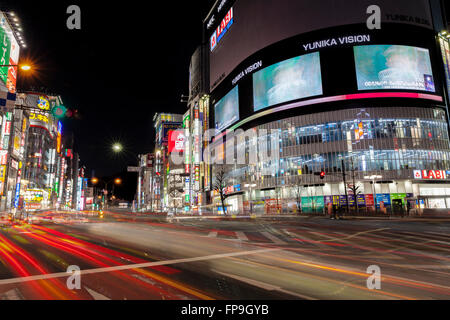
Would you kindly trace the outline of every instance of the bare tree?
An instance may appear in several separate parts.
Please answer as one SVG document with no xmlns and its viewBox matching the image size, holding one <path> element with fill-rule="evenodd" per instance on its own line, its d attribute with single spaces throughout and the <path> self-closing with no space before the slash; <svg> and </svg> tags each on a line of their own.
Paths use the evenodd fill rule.
<svg viewBox="0 0 450 320">
<path fill-rule="evenodd" d="M 228 199 L 228 195 L 226 195 L 224 190 L 227 186 L 228 175 L 227 174 L 224 166 L 223 165 L 219 167 L 218 168 L 215 174 L 215 177 L 213 185 L 213 189 L 217 192 L 219 193 L 223 211 L 226 216 L 225 201 L 227 197 Z"/>
<path fill-rule="evenodd" d="M 348 184 L 347 186 L 349 191 L 353 193 L 355 200 L 355 204 L 357 213 L 359 213 L 358 198 L 359 195 L 362 194 L 361 189 L 361 185 L 357 185 L 356 182 L 356 170 L 354 166 L 353 157 L 351 160 L 351 166 L 352 164 L 351 170 L 351 174 L 352 184 Z"/>
<path fill-rule="evenodd" d="M 300 184 L 296 184 L 294 188 L 295 196 L 298 211 L 300 214 L 301 208 L 302 196 L 304 189 L 304 187 Z"/>
</svg>

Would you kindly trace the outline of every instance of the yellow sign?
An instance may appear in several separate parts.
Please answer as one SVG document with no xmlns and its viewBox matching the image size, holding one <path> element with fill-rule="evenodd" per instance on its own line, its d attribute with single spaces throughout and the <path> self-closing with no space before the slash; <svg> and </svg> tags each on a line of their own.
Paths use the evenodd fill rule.
<svg viewBox="0 0 450 320">
<path fill-rule="evenodd" d="M 50 110 L 50 104 L 49 100 L 42 96 L 40 96 L 37 102 L 37 106 L 42 110 Z"/>
<path fill-rule="evenodd" d="M 7 166 L 4 165 L 0 166 L 0 181 L 3 182 L 5 181 L 6 171 L 6 167 Z"/>
<path fill-rule="evenodd" d="M 20 148 L 20 138 L 16 136 L 15 138 L 14 136 L 14 148 L 15 150 L 19 150 Z"/>
<path fill-rule="evenodd" d="M 49 122 L 49 118 L 46 116 L 41 114 L 31 113 L 30 114 L 30 120 L 36 120 L 41 121 L 47 123 Z"/>
</svg>

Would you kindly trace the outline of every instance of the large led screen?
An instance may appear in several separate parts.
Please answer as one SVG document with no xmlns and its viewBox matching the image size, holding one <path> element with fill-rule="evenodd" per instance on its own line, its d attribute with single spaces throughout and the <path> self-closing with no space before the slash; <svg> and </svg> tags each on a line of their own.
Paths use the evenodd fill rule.
<svg viewBox="0 0 450 320">
<path fill-rule="evenodd" d="M 253 85 L 254 107 L 255 112 L 277 104 L 299 99 L 323 94 L 320 60 L 320 54 L 317 52 L 286 60 L 268 67 L 253 74 Z"/>
<path fill-rule="evenodd" d="M 354 47 L 356 69 L 358 85 L 358 90 L 400 89 L 435 92 L 435 88 L 429 52 L 427 49 L 408 46 L 396 45 L 371 45 L 367 46 L 360 46 Z"/>
<path fill-rule="evenodd" d="M 238 86 L 233 89 L 215 105 L 215 128 L 220 131 L 225 129 L 239 120 L 239 93 Z"/>
</svg>

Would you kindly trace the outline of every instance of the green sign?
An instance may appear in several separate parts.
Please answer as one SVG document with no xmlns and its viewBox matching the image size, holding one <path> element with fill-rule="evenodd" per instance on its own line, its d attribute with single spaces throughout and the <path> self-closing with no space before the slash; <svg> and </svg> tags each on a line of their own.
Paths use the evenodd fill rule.
<svg viewBox="0 0 450 320">
<path fill-rule="evenodd" d="M 406 200 L 405 200 L 407 196 L 407 194 L 405 193 L 399 193 L 397 194 L 391 194 L 391 199 L 394 200 L 402 200 L 402 204 L 405 205 L 406 205 Z"/>
<path fill-rule="evenodd" d="M 53 107 L 52 111 L 53 116 L 59 119 L 64 117 L 67 111 L 67 108 L 64 106 L 61 105 Z"/>
<path fill-rule="evenodd" d="M 10 60 L 11 42 L 7 33 L 4 27 L 6 24 L 5 18 L 1 15 L 0 34 L 0 44 L 1 48 L 0 53 L 0 65 L 8 65 L 10 64 Z M 0 67 L 0 78 L 5 84 L 6 85 L 7 84 L 7 80 L 9 67 Z"/>
<path fill-rule="evenodd" d="M 323 196 L 317 196 L 315 197 L 302 197 L 301 201 L 302 211 L 305 212 L 322 212 L 325 205 Z"/>
</svg>

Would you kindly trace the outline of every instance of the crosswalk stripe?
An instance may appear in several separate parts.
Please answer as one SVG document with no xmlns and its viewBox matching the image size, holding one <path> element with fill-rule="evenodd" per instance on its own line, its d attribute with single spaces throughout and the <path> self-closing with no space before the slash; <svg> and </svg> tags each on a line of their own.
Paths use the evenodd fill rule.
<svg viewBox="0 0 450 320">
<path fill-rule="evenodd" d="M 268 232 L 261 232 L 262 236 L 263 235 L 274 243 L 277 244 L 287 244 L 286 242 L 276 237 Z"/>
<path fill-rule="evenodd" d="M 240 240 L 244 241 L 248 241 L 248 239 L 246 235 L 245 236 L 244 232 L 238 231 L 236 232 L 235 232 L 237 236 L 239 239 Z"/>
<path fill-rule="evenodd" d="M 219 232 L 210 232 L 208 235 L 208 237 L 214 238 L 217 237 L 218 233 Z"/>
</svg>

